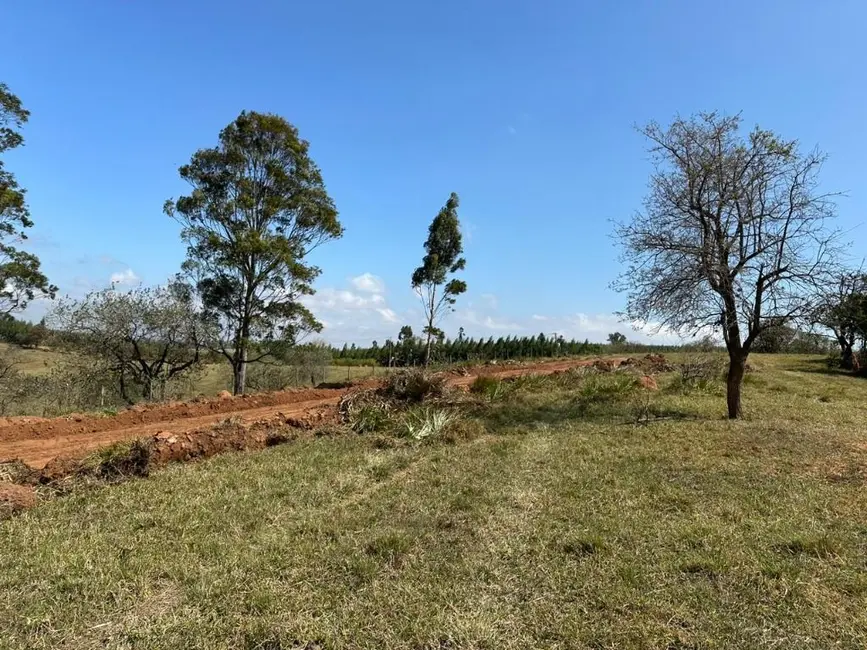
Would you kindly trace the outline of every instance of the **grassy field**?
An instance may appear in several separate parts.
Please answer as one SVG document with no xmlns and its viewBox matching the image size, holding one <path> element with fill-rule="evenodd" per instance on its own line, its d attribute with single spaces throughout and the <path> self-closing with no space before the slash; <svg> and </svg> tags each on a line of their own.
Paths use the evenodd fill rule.
<svg viewBox="0 0 867 650">
<path fill-rule="evenodd" d="M 0 357 L 7 355 L 13 356 L 17 364 L 17 369 L 26 374 L 35 375 L 44 375 L 65 362 L 67 357 L 64 353 L 45 349 L 26 349 L 0 342 Z M 232 384 L 231 369 L 227 363 L 214 363 L 205 365 L 202 373 L 190 387 L 190 396 L 202 394 L 208 396 L 214 395 L 223 390 L 230 390 Z M 384 376 L 389 369 L 381 367 L 348 366 L 346 367 L 328 366 L 325 381 L 329 383 Z M 303 379 L 299 382 L 303 385 Z"/>
<path fill-rule="evenodd" d="M 501 396 L 497 391 L 461 407 L 467 440 L 413 444 L 380 435 L 321 437 L 249 454 L 229 454 L 196 464 L 171 466 L 147 479 L 74 492 L 0 524 L 0 648 L 207 648 L 285 650 L 290 648 L 527 649 L 867 648 L 867 427 L 867 381 L 822 372 L 822 361 L 790 357 L 756 358 L 745 391 L 746 420 L 726 422 L 720 381 L 685 389 L 673 374 L 660 378 L 661 391 L 647 394 L 621 388 L 616 377 L 529 381 Z"/>
</svg>

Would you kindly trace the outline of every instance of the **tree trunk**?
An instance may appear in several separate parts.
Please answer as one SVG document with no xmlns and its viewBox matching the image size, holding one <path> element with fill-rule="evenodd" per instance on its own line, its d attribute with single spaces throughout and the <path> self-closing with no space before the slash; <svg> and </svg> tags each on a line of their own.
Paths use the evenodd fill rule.
<svg viewBox="0 0 867 650">
<path fill-rule="evenodd" d="M 119 374 L 119 387 L 121 396 L 129 405 L 133 405 L 134 401 L 129 397 L 126 389 L 125 374 L 124 370 L 122 368 Z"/>
<path fill-rule="evenodd" d="M 855 369 L 855 364 L 856 362 L 853 347 L 846 340 L 841 338 L 842 339 L 838 339 L 841 346 L 841 368 L 847 370 L 851 371 Z"/>
<path fill-rule="evenodd" d="M 425 362 L 424 364 L 426 368 L 429 365 L 431 356 L 432 340 L 432 334 L 429 332 L 427 336 L 426 348 L 425 357 Z"/>
<path fill-rule="evenodd" d="M 746 367 L 747 355 L 742 352 L 730 352 L 730 362 L 727 377 L 727 397 L 728 419 L 736 419 L 742 416 L 741 401 L 741 389 Z"/>
<path fill-rule="evenodd" d="M 233 395 L 240 395 L 244 394 L 246 386 L 247 364 L 247 351 L 246 346 L 242 345 L 237 351 L 233 363 Z"/>
</svg>

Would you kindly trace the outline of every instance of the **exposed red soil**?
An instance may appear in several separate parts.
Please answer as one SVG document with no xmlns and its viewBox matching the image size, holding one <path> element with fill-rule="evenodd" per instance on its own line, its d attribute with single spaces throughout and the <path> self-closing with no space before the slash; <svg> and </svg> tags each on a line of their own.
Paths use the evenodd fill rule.
<svg viewBox="0 0 867 650">
<path fill-rule="evenodd" d="M 64 468 L 70 459 L 81 458 L 96 449 L 121 440 L 150 439 L 155 461 L 180 460 L 209 455 L 225 449 L 242 449 L 266 445 L 271 431 L 284 425 L 301 429 L 327 422 L 335 413 L 335 407 L 343 395 L 356 388 L 285 391 L 235 397 L 222 396 L 213 399 L 132 407 L 113 416 L 76 415 L 53 419 L 23 418 L 13 423 L 0 422 L 0 460 L 20 459 L 33 468 L 42 468 L 59 457 L 57 470 L 68 473 Z M 529 374 L 550 374 L 567 371 L 572 368 L 597 364 L 599 360 L 577 360 L 573 359 L 526 365 L 489 365 L 470 369 L 466 375 L 450 376 L 448 383 L 454 386 L 469 386 L 477 374 L 506 378 Z M 605 369 L 612 369 L 624 363 L 625 359 L 606 359 Z M 231 419 L 231 424 L 216 425 Z"/>
<path fill-rule="evenodd" d="M 37 500 L 35 491 L 32 486 L 19 485 L 11 483 L 0 482 L 0 519 L 25 509 L 35 506 Z"/>
</svg>

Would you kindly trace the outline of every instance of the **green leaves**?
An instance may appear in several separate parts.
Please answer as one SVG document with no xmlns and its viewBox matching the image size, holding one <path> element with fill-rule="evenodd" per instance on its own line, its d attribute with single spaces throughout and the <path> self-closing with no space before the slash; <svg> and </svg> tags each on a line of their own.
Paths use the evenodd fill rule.
<svg viewBox="0 0 867 650">
<path fill-rule="evenodd" d="M 47 277 L 41 272 L 39 259 L 35 255 L 17 249 L 3 240 L 7 239 L 20 240 L 26 239 L 25 230 L 33 225 L 25 199 L 25 190 L 20 188 L 13 174 L 5 170 L 2 160 L 0 160 L 0 313 L 8 313 L 25 308 L 28 302 L 38 295 L 54 298 L 57 288 L 49 283 Z M 27 120 L 30 114 L 22 106 L 20 99 L 10 92 L 5 84 L 0 83 L 0 153 L 21 145 L 24 140 L 18 130 Z"/>
<path fill-rule="evenodd" d="M 205 308 L 222 327 L 222 349 L 236 368 L 246 363 L 246 351 L 252 342 L 275 340 L 292 343 L 305 332 L 321 330 L 321 326 L 298 299 L 313 293 L 312 283 L 321 271 L 304 261 L 308 253 L 322 243 L 341 236 L 343 232 L 334 203 L 326 191 L 319 169 L 308 154 L 309 144 L 300 138 L 296 128 L 279 115 L 244 112 L 221 132 L 218 147 L 196 151 L 189 164 L 180 167 L 180 175 L 194 187 L 190 195 L 166 203 L 165 212 L 180 222 L 189 253 L 184 269 L 194 277 Z"/>
<path fill-rule="evenodd" d="M 429 228 L 429 234 L 424 246 L 426 253 L 420 267 L 415 270 L 412 277 L 412 288 L 417 288 L 426 283 L 437 285 L 445 283 L 447 273 L 454 273 L 465 268 L 465 260 L 459 256 L 463 252 L 462 241 L 457 212 L 459 201 L 457 193 L 451 193 L 447 202 L 434 219 Z"/>
<path fill-rule="evenodd" d="M 448 274 L 463 270 L 466 263 L 462 256 L 462 238 L 457 212 L 459 201 L 457 194 L 452 192 L 445 205 L 439 212 L 430 225 L 427 239 L 424 245 L 426 253 L 422 261 L 422 265 L 415 270 L 412 276 L 412 287 L 419 294 L 424 310 L 427 323 L 424 331 L 427 336 L 426 364 L 430 359 L 430 353 L 432 338 L 441 334 L 435 323 L 456 303 L 456 296 L 465 293 L 467 286 L 464 281 L 453 279 L 447 282 Z M 438 287 L 444 284 L 443 291 L 437 296 Z"/>
</svg>

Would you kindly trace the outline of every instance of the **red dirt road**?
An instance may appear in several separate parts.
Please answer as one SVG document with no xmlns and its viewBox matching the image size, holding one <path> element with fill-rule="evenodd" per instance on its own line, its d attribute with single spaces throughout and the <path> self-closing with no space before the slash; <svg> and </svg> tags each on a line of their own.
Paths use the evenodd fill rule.
<svg viewBox="0 0 867 650">
<path fill-rule="evenodd" d="M 108 417 L 80 415 L 51 419 L 27 418 L 12 418 L 0 423 L 0 461 L 18 459 L 39 470 L 56 457 L 81 457 L 95 449 L 117 441 L 145 437 L 161 432 L 184 433 L 209 427 L 229 418 L 248 423 L 279 417 L 303 421 L 308 413 L 336 405 L 348 389 L 311 389 L 302 391 L 286 391 L 250 396 L 153 405 L 144 408 L 135 407 Z M 529 374 L 550 374 L 595 363 L 596 359 L 549 362 L 524 366 L 488 366 L 474 369 L 470 375 L 450 377 L 448 384 L 456 386 L 468 386 L 476 375 L 483 374 L 506 378 Z M 623 359 L 608 359 L 612 366 L 620 365 Z"/>
</svg>

